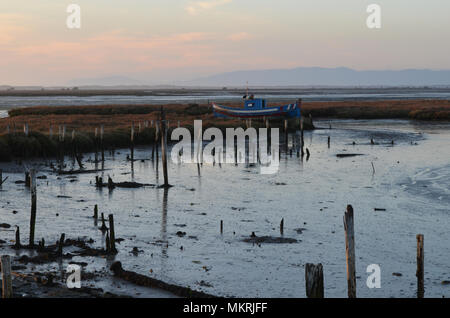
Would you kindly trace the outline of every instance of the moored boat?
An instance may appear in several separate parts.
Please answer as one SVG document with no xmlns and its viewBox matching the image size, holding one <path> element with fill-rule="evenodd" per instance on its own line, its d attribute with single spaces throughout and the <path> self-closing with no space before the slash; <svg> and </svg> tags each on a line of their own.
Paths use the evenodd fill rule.
<svg viewBox="0 0 450 318">
<path fill-rule="evenodd" d="M 252 97 L 254 95 L 248 96 L 246 94 L 245 99 L 244 108 L 240 108 L 223 106 L 213 103 L 213 112 L 216 117 L 222 117 L 226 118 L 230 117 L 239 118 L 248 118 L 271 117 L 286 117 L 284 118 L 300 117 L 301 115 L 300 109 L 301 103 L 301 99 L 294 103 L 281 106 L 267 106 L 266 100 Z"/>
</svg>

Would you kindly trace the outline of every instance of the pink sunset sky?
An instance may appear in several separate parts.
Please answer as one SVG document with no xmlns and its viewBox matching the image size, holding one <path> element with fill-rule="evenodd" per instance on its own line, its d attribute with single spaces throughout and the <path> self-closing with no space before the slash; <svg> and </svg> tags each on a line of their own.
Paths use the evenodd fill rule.
<svg viewBox="0 0 450 318">
<path fill-rule="evenodd" d="M 3 0 L 0 5 L 0 85 L 66 85 L 71 79 L 116 76 L 126 76 L 150 84 L 161 84 L 229 71 L 296 67 L 303 66 L 338 67 L 344 66 L 356 69 L 396 69 L 413 68 L 450 69 L 450 18 L 450 0 L 421 1 L 417 0 L 376 1 L 354 0 L 339 1 L 331 0 L 302 1 L 298 0 L 153 0 L 149 1 L 89 0 L 54 1 L 48 0 Z M 367 6 L 372 3 L 380 4 L 382 11 L 382 28 L 377 30 L 366 28 Z M 66 27 L 67 7 L 71 2 L 81 6 L 81 29 L 70 29 Z"/>
</svg>

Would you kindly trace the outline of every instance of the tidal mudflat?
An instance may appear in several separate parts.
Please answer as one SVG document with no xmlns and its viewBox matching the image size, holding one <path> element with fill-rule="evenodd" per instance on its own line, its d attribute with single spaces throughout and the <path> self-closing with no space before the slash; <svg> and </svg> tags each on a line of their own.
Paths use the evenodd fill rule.
<svg viewBox="0 0 450 318">
<path fill-rule="evenodd" d="M 101 213 L 114 215 L 118 255 L 104 257 L 80 256 L 43 264 L 25 264 L 17 273 L 53 272 L 57 281 L 70 262 L 82 263 L 83 284 L 119 294 L 133 296 L 172 296 L 165 292 L 136 287 L 113 277 L 108 267 L 118 259 L 125 269 L 164 281 L 219 296 L 252 297 L 305 297 L 304 264 L 309 263 L 322 263 L 324 268 L 325 297 L 347 297 L 347 287 L 343 216 L 347 204 L 352 204 L 355 214 L 357 297 L 416 297 L 416 233 L 425 234 L 425 297 L 450 296 L 450 250 L 450 195 L 450 124 L 397 120 L 326 120 L 314 123 L 319 129 L 305 132 L 305 145 L 311 153 L 309 160 L 286 153 L 281 154 L 279 172 L 272 175 L 261 175 L 257 166 L 225 164 L 202 165 L 200 178 L 195 164 L 169 164 L 169 179 L 173 187 L 167 190 L 151 187 L 132 189 L 99 190 L 95 186 L 95 174 L 59 175 L 49 168 L 50 159 L 0 165 L 4 177 L 8 177 L 0 193 L 0 215 L 5 227 L 0 228 L 2 254 L 13 255 L 13 266 L 22 254 L 33 254 L 29 251 L 16 251 L 7 246 L 15 242 L 15 225 L 20 227 L 23 242 L 28 239 L 30 212 L 30 191 L 19 181 L 24 180 L 24 166 L 38 168 L 37 191 L 38 200 L 35 238 L 53 244 L 64 232 L 67 238 L 92 240 L 90 246 L 98 248 L 105 246 L 105 238 L 92 217 L 95 204 Z M 118 150 L 113 154 L 107 154 L 103 173 L 96 174 L 106 180 L 109 174 L 115 182 L 128 181 L 155 184 L 162 183 L 162 168 L 150 160 L 152 151 L 151 146 L 135 148 L 133 167 L 128 159 L 129 149 Z M 366 267 L 371 264 L 379 264 L 382 276 L 380 289 L 368 289 Z M 94 169 L 93 155 L 85 155 L 85 169 Z M 257 237 L 269 237 L 273 240 L 248 240 L 253 231 Z M 281 236 L 279 227 L 283 218 L 284 230 Z M 357 156 L 337 156 L 341 154 L 361 154 Z M 66 158 L 69 169 L 72 161 Z M 223 220 L 223 234 L 219 229 Z"/>
</svg>

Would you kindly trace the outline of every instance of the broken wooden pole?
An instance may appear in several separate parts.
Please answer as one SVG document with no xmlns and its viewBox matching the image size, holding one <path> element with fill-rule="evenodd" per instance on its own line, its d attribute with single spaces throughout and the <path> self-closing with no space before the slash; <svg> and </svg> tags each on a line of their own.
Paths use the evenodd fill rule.
<svg viewBox="0 0 450 318">
<path fill-rule="evenodd" d="M 108 188 L 109 190 L 113 190 L 115 187 L 115 185 L 111 177 L 109 175 L 108 177 Z"/>
<path fill-rule="evenodd" d="M 223 220 L 221 220 L 220 223 L 220 233 L 223 234 Z"/>
<path fill-rule="evenodd" d="M 100 130 L 100 139 L 101 155 L 101 159 L 103 163 L 105 161 L 104 152 L 104 125 L 101 125 Z"/>
<path fill-rule="evenodd" d="M 423 298 L 424 296 L 424 235 L 420 234 L 419 233 L 416 237 L 417 241 L 417 269 L 416 273 L 417 279 L 417 297 L 419 298 Z"/>
<path fill-rule="evenodd" d="M 130 144 L 130 157 L 131 161 L 134 161 L 134 134 L 135 136 L 134 127 L 134 121 L 131 126 Z"/>
<path fill-rule="evenodd" d="M 35 224 L 36 220 L 37 200 L 36 178 L 36 174 L 34 169 L 30 169 L 30 175 L 31 199 L 31 208 L 30 227 L 29 246 L 32 247 L 34 246 Z"/>
<path fill-rule="evenodd" d="M 284 231 L 284 219 L 283 217 L 280 223 L 280 234 L 283 235 Z"/>
<path fill-rule="evenodd" d="M 45 241 L 43 237 L 40 242 L 39 240 L 38 246 L 38 250 L 42 250 L 41 251 L 43 250 L 45 246 Z"/>
<path fill-rule="evenodd" d="M 324 293 L 323 272 L 323 268 L 322 264 L 315 264 L 307 263 L 305 266 L 305 272 L 306 294 L 307 298 L 324 298 Z"/>
<path fill-rule="evenodd" d="M 110 246 L 111 248 L 110 244 L 109 231 L 106 232 L 105 242 L 106 248 L 106 252 L 109 253 L 110 251 Z"/>
<path fill-rule="evenodd" d="M 101 215 L 102 225 L 100 229 L 102 232 L 106 232 L 107 228 L 105 224 L 104 213 L 101 213 Z"/>
<path fill-rule="evenodd" d="M 8 178 L 7 176 L 4 180 L 3 177 L 3 171 L 4 170 L 0 169 L 0 188 L 1 188 L 3 184 Z"/>
<path fill-rule="evenodd" d="M 347 272 L 348 290 L 348 298 L 356 298 L 356 277 L 355 254 L 355 247 L 354 226 L 353 209 L 351 205 L 347 205 L 347 210 L 344 215 L 344 225 L 345 233 L 346 253 Z"/>
<path fill-rule="evenodd" d="M 59 239 L 57 246 L 58 244 L 58 248 L 57 253 L 60 257 L 61 256 L 63 255 L 63 248 L 65 239 L 65 235 L 63 232 L 60 237 L 60 241 Z"/>
<path fill-rule="evenodd" d="M 110 247 L 109 251 L 112 253 L 117 253 L 117 251 L 115 245 L 115 237 L 114 226 L 114 222 L 113 215 L 111 214 L 109 214 L 109 233 Z"/>
<path fill-rule="evenodd" d="M 301 134 L 300 138 L 301 140 L 300 139 L 301 145 L 301 155 L 303 158 L 304 154 L 304 119 L 305 118 L 301 117 L 300 122 L 300 128 Z"/>
<path fill-rule="evenodd" d="M 29 188 L 31 184 L 30 183 L 30 173 L 29 171 L 25 171 L 25 187 L 28 187 Z"/>
<path fill-rule="evenodd" d="M 98 206 L 99 205 L 95 204 L 94 209 L 94 214 L 93 216 L 96 221 L 98 218 Z"/>
<path fill-rule="evenodd" d="M 328 138 L 328 142 L 327 140 L 328 148 L 330 148 L 330 144 L 331 140 L 329 139 L 331 139 L 329 135 Z"/>
<path fill-rule="evenodd" d="M 11 260 L 9 255 L 2 255 L 0 261 L 1 261 L 2 275 L 2 298 L 12 298 L 13 296 L 12 288 L 11 269 Z"/>
<path fill-rule="evenodd" d="M 168 187 L 169 185 L 168 177 L 167 164 L 167 154 L 166 150 L 167 146 L 167 140 L 166 142 L 167 137 L 166 120 L 165 116 L 165 112 L 162 106 L 161 107 L 161 145 L 163 170 L 164 182 L 164 187 Z"/>
<path fill-rule="evenodd" d="M 19 226 L 17 226 L 15 234 L 15 243 L 14 247 L 17 249 L 20 249 L 21 248 L 20 237 L 20 230 Z"/>
</svg>

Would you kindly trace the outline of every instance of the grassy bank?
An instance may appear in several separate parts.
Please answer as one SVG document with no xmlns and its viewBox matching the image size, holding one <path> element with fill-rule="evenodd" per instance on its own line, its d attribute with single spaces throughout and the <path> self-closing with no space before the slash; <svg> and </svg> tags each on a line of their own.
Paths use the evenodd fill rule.
<svg viewBox="0 0 450 318">
<path fill-rule="evenodd" d="M 154 127 L 145 128 L 144 123 L 158 120 L 160 113 L 160 106 L 154 105 L 121 105 L 119 106 L 84 106 L 38 107 L 18 108 L 9 111 L 10 118 L 0 119 L 0 161 L 8 161 L 15 158 L 48 157 L 55 157 L 61 150 L 68 154 L 73 153 L 74 149 L 80 152 L 90 152 L 96 149 L 95 129 L 103 125 L 105 130 L 104 145 L 106 149 L 129 147 L 131 126 L 134 122 L 136 135 L 135 140 L 136 145 L 152 145 L 155 137 L 155 131 Z M 332 102 L 307 102 L 302 104 L 302 112 L 305 117 L 322 118 L 385 119 L 450 120 L 450 101 L 440 100 L 407 100 L 403 101 Z M 186 105 L 175 104 L 164 106 L 166 117 L 170 124 L 169 131 L 169 137 L 172 129 L 179 125 L 190 129 L 192 134 L 194 120 L 199 119 L 203 120 L 203 128 L 216 127 L 223 131 L 227 128 L 244 127 L 245 123 L 241 120 L 235 119 L 220 119 L 214 117 L 210 106 L 206 105 L 190 104 Z M 66 140 L 62 143 L 57 141 L 58 126 L 66 125 Z M 252 120 L 252 126 L 256 128 L 265 126 L 262 120 Z M 271 120 L 271 127 L 283 127 L 282 120 Z M 298 123 L 295 119 L 291 119 L 288 126 L 292 129 L 298 128 Z M 24 124 L 27 124 L 31 132 L 27 138 L 23 133 Z M 50 127 L 53 127 L 53 139 L 49 135 Z M 74 129 L 75 137 L 73 142 L 71 136 Z M 311 125 L 306 125 L 305 129 L 312 129 Z M 10 133 L 6 133 L 8 126 Z M 139 133 L 139 124 L 141 128 Z"/>
<path fill-rule="evenodd" d="M 450 120 L 450 101 L 444 100 L 392 100 L 388 101 L 367 101 L 363 102 L 359 101 L 327 102 L 316 102 L 304 103 L 302 109 L 303 113 L 309 113 L 315 118 L 330 118 L 353 119 L 400 119 L 423 120 Z"/>
<path fill-rule="evenodd" d="M 0 119 L 0 161 L 8 161 L 16 159 L 39 157 L 49 158 L 58 156 L 61 151 L 66 154 L 92 152 L 100 149 L 100 139 L 95 137 L 95 129 L 104 126 L 104 134 L 103 145 L 106 150 L 130 147 L 131 127 L 134 123 L 135 136 L 133 145 L 154 145 L 156 130 L 151 124 L 160 118 L 160 106 L 149 105 L 139 106 L 133 105 L 125 106 L 90 106 L 68 107 L 35 107 L 14 109 L 9 112 L 10 118 Z M 170 136 L 173 129 L 177 127 L 179 122 L 182 127 L 188 128 L 193 136 L 194 120 L 201 118 L 204 130 L 210 127 L 220 128 L 225 135 L 226 128 L 246 127 L 242 120 L 232 119 L 218 119 L 214 117 L 210 108 L 206 105 L 190 104 L 192 105 L 168 105 L 164 107 L 169 125 L 168 136 Z M 58 140 L 59 126 L 66 125 L 66 133 L 64 143 Z M 271 127 L 283 127 L 283 120 L 272 120 Z M 262 121 L 252 120 L 252 126 L 256 128 L 265 127 Z M 294 119 L 289 121 L 291 127 L 298 127 L 298 122 Z M 29 129 L 29 135 L 25 136 L 23 129 L 26 123 Z M 53 134 L 50 138 L 50 127 L 52 127 Z M 72 141 L 72 131 L 74 131 L 74 138 Z"/>
</svg>

